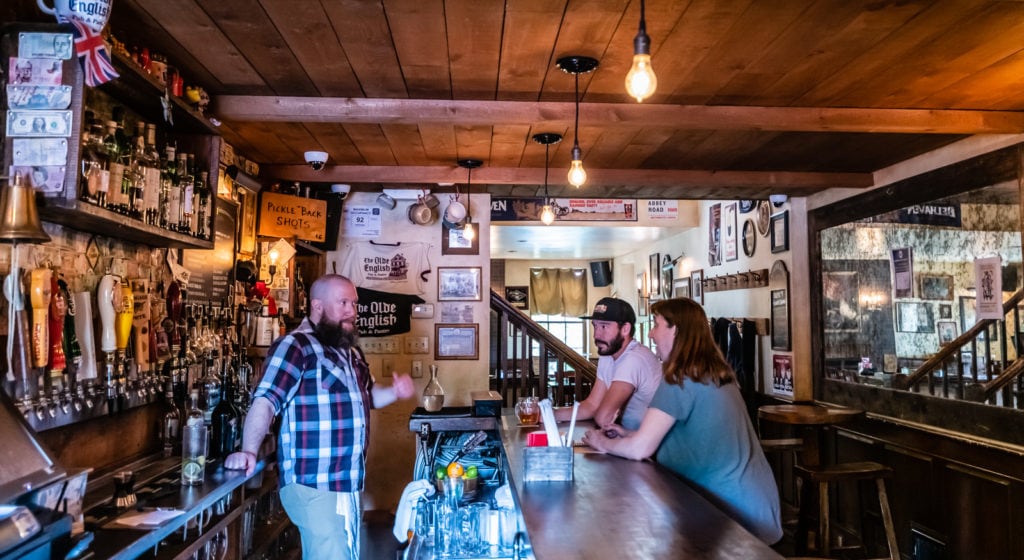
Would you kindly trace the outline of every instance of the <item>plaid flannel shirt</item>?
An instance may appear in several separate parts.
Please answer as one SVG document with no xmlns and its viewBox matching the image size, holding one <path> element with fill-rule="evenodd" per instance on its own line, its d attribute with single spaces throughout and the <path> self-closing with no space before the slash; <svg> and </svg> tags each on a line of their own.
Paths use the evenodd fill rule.
<svg viewBox="0 0 1024 560">
<path fill-rule="evenodd" d="M 306 319 L 298 328 L 274 342 L 269 350 L 262 379 L 253 396 L 268 398 L 276 414 L 282 417 L 279 437 L 278 458 L 281 485 L 296 483 L 325 491 L 342 492 L 362 491 L 363 487 L 373 381 L 366 363 L 358 349 L 348 352 L 323 347 L 314 336 L 311 323 Z"/>
</svg>

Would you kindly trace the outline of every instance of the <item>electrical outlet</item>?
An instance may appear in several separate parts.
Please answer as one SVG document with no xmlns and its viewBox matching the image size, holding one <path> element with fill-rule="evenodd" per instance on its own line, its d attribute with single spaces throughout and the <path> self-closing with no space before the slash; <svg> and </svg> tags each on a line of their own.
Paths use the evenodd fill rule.
<svg viewBox="0 0 1024 560">
<path fill-rule="evenodd" d="M 360 347 L 364 353 L 369 354 L 378 354 L 382 353 L 381 344 L 380 340 L 366 339 L 362 339 L 360 342 Z"/>
<path fill-rule="evenodd" d="M 404 341 L 405 343 L 405 354 L 424 354 L 428 353 L 428 337 L 405 337 Z"/>
<path fill-rule="evenodd" d="M 423 374 L 422 361 L 414 360 L 412 362 L 411 373 L 411 377 L 416 378 L 422 378 Z"/>
</svg>

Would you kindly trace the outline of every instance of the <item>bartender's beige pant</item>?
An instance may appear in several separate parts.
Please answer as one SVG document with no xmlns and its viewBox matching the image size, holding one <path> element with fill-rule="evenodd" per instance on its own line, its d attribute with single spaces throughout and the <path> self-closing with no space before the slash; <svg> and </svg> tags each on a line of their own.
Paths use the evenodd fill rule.
<svg viewBox="0 0 1024 560">
<path fill-rule="evenodd" d="M 280 489 L 281 503 L 292 522 L 300 531 L 304 560 L 359 560 L 359 545 L 361 513 L 361 506 L 358 493 L 344 493 L 323 491 L 298 484 L 289 484 Z"/>
</svg>

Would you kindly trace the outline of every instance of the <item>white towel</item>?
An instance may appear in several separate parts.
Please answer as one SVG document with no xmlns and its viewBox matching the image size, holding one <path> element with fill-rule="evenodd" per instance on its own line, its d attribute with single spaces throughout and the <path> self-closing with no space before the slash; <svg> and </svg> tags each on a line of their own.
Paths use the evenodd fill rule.
<svg viewBox="0 0 1024 560">
<path fill-rule="evenodd" d="M 395 517 L 393 533 L 398 542 L 406 542 L 408 538 L 408 531 L 414 528 L 416 505 L 420 498 L 432 496 L 436 490 L 427 479 L 419 479 L 408 484 L 404 490 L 399 502 Z"/>
</svg>

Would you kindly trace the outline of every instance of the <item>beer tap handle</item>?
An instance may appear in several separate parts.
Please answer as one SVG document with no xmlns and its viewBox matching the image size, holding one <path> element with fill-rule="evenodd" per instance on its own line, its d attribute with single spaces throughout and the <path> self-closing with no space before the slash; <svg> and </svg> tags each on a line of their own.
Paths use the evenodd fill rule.
<svg viewBox="0 0 1024 560">
<path fill-rule="evenodd" d="M 64 352 L 64 335 L 65 317 L 67 308 L 64 293 L 59 286 L 56 276 L 51 273 L 50 277 L 51 281 L 48 330 L 49 330 L 49 370 L 52 381 L 62 380 L 63 375 L 66 368 L 66 356 Z"/>
<path fill-rule="evenodd" d="M 128 346 L 134 319 L 134 295 L 130 286 L 122 282 L 120 286 L 115 288 L 120 294 L 120 305 L 115 307 L 116 313 L 115 325 L 116 333 L 116 337 L 115 344 L 118 351 L 124 355 Z M 119 301 L 115 297 L 115 302 Z"/>
<path fill-rule="evenodd" d="M 73 318 L 76 334 L 79 339 L 79 346 L 81 353 L 76 379 L 79 384 L 87 380 L 94 379 L 98 377 L 93 318 L 92 298 L 90 292 L 76 292 L 72 297 L 74 304 L 75 313 Z"/>
<path fill-rule="evenodd" d="M 117 277 L 107 274 L 100 281 L 97 292 L 97 304 L 101 325 L 100 348 L 103 352 L 112 353 L 117 349 L 115 331 L 115 295 L 120 299 L 119 281 Z"/>
<path fill-rule="evenodd" d="M 44 367 L 48 364 L 49 342 L 49 330 L 48 319 L 51 295 L 51 283 L 52 271 L 45 268 L 36 268 L 30 272 L 30 299 L 32 307 L 32 362 L 34 367 Z"/>
</svg>

